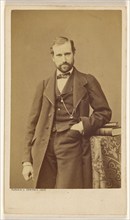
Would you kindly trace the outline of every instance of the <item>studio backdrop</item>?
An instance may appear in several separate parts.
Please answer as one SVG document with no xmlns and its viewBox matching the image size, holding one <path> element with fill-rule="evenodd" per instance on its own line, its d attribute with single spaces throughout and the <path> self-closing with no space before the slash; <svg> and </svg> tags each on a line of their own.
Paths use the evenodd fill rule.
<svg viewBox="0 0 130 220">
<path fill-rule="evenodd" d="M 10 188 L 28 188 L 32 187 L 32 182 L 25 182 L 22 176 L 22 163 L 21 165 L 23 151 L 26 125 L 32 101 L 37 85 L 41 80 L 46 78 L 54 73 L 55 67 L 52 61 L 50 53 L 50 47 L 54 39 L 58 36 L 64 36 L 73 40 L 76 48 L 75 61 L 75 67 L 81 72 L 93 74 L 97 79 L 101 85 L 106 96 L 113 113 L 111 121 L 116 121 L 121 125 L 121 55 L 122 15 L 120 10 L 74 10 L 13 10 L 11 16 L 11 129 L 10 160 Z"/>
</svg>

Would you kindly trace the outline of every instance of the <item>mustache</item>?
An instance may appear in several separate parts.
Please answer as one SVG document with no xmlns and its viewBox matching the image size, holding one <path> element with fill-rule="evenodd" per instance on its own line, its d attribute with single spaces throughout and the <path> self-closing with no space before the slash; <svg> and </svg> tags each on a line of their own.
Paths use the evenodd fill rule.
<svg viewBox="0 0 130 220">
<path fill-rule="evenodd" d="M 66 62 L 62 63 L 62 65 L 66 64 L 69 65 L 69 63 L 65 61 Z"/>
</svg>

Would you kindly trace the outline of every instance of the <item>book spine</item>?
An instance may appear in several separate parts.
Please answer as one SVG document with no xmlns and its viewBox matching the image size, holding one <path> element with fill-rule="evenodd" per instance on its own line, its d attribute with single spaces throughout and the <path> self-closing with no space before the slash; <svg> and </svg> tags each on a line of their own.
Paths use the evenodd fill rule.
<svg viewBox="0 0 130 220">
<path fill-rule="evenodd" d="M 106 124 L 102 127 L 110 127 L 110 128 L 114 127 L 118 127 L 118 122 L 111 122 Z"/>
<path fill-rule="evenodd" d="M 101 135 L 106 136 L 112 136 L 112 128 L 102 128 L 98 129 L 95 133 L 95 135 L 100 135 L 103 136 Z"/>
</svg>

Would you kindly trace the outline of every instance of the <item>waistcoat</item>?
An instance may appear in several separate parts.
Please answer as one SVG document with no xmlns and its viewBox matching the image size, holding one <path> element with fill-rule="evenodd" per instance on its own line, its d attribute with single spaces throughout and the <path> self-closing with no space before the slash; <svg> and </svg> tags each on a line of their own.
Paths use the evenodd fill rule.
<svg viewBox="0 0 130 220">
<path fill-rule="evenodd" d="M 57 132 L 59 132 L 64 131 L 68 129 L 74 124 L 79 122 L 79 115 L 76 115 L 78 114 L 74 112 L 73 107 L 73 83 L 74 76 L 73 72 L 67 81 L 63 90 L 61 94 L 60 92 L 57 86 L 56 85 L 55 96 L 56 103 L 55 108 L 55 113 L 53 129 L 55 130 L 56 128 Z M 73 116 L 71 119 L 71 115 Z"/>
</svg>

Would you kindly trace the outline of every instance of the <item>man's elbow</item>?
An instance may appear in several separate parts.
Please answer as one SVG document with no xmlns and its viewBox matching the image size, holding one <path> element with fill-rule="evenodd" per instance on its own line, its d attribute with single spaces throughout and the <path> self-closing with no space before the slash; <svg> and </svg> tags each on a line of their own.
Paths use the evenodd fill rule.
<svg viewBox="0 0 130 220">
<path fill-rule="evenodd" d="M 107 110 L 106 119 L 106 123 L 107 123 L 111 120 L 112 116 L 112 110 L 110 109 Z"/>
</svg>

